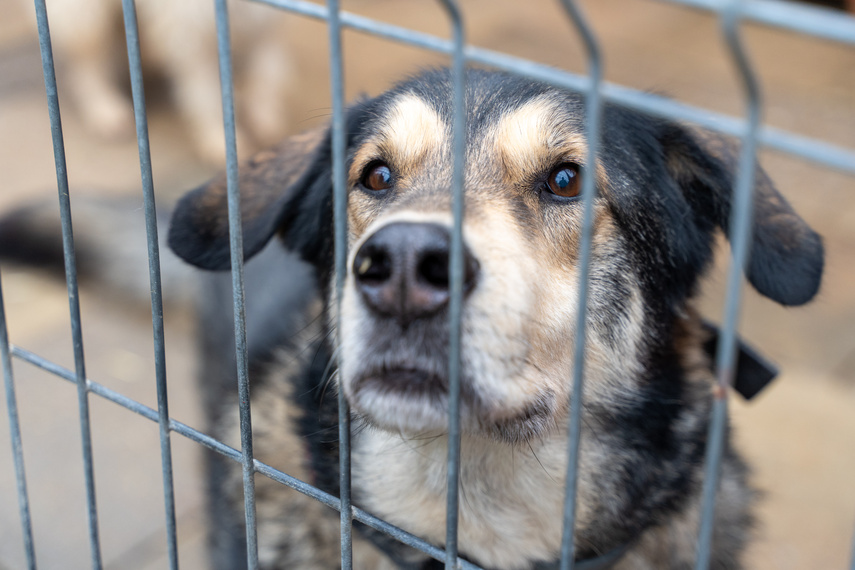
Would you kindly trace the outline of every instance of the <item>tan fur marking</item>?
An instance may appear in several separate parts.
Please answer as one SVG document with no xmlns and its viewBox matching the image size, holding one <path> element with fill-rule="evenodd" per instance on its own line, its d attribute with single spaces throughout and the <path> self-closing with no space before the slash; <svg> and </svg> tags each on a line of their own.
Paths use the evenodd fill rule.
<svg viewBox="0 0 855 570">
<path fill-rule="evenodd" d="M 448 127 L 429 105 L 414 95 L 408 93 L 400 96 L 392 104 L 389 112 L 383 119 L 375 135 L 356 152 L 349 173 L 350 185 L 356 184 L 365 166 L 373 160 L 380 159 L 387 161 L 398 176 L 405 176 L 422 161 L 428 154 L 438 152 L 448 137 Z"/>
<path fill-rule="evenodd" d="M 583 132 L 571 132 L 567 127 L 568 117 L 563 104 L 550 95 L 542 95 L 531 100 L 506 114 L 495 127 L 495 150 L 503 166 L 505 182 L 515 184 L 530 181 L 532 175 L 541 174 L 544 169 L 556 166 L 561 162 L 570 162 L 584 166 L 587 154 L 587 145 Z M 605 171 L 600 164 L 597 170 L 597 183 L 600 188 L 606 188 L 608 181 Z"/>
<path fill-rule="evenodd" d="M 531 171 L 533 166 L 539 166 L 553 158 L 561 157 L 582 164 L 587 146 L 581 134 L 565 134 L 566 129 L 560 129 L 557 124 L 562 114 L 550 97 L 541 96 L 508 113 L 501 119 L 496 128 L 496 138 L 497 152 L 505 167 L 508 178 L 512 181 L 524 180 Z"/>
</svg>

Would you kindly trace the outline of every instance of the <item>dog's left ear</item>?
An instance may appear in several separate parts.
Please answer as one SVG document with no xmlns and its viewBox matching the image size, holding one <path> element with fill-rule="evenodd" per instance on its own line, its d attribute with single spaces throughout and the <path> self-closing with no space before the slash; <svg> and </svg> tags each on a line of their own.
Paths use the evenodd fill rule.
<svg viewBox="0 0 855 570">
<path fill-rule="evenodd" d="M 289 138 L 272 149 L 258 153 L 239 167 L 239 181 L 244 257 L 248 259 L 261 250 L 276 233 L 280 234 L 287 248 L 297 252 L 309 262 L 320 262 L 321 250 L 330 238 L 332 183 L 330 137 L 329 129 L 325 127 Z M 178 203 L 172 216 L 168 240 L 169 246 L 180 258 L 202 269 L 223 270 L 230 268 L 230 254 L 226 174 L 222 173 L 211 181 L 185 195 Z M 370 100 L 366 100 L 348 109 L 345 129 L 349 144 L 365 119 Z"/>
<path fill-rule="evenodd" d="M 746 271 L 748 279 L 757 291 L 783 305 L 801 305 L 811 300 L 819 289 L 824 261 L 822 240 L 793 209 L 783 196 L 778 192 L 765 172 L 758 165 L 755 178 L 753 239 Z M 669 125 L 660 138 L 665 154 L 667 168 L 680 187 L 697 216 L 705 217 L 728 234 L 733 190 L 738 167 L 739 145 L 718 134 Z"/>
</svg>

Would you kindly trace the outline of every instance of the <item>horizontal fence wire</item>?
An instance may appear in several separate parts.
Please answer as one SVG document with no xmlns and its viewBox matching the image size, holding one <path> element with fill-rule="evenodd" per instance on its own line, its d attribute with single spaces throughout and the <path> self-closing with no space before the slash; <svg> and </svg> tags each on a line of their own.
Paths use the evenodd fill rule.
<svg viewBox="0 0 855 570">
<path fill-rule="evenodd" d="M 259 565 L 258 558 L 253 447 L 247 353 L 244 275 L 244 256 L 235 123 L 233 70 L 228 13 L 226 0 L 215 0 L 216 27 L 226 154 L 227 195 L 234 321 L 234 332 L 238 387 L 238 399 L 247 550 L 247 565 L 250 570 L 256 570 Z"/>
<path fill-rule="evenodd" d="M 357 507 L 353 507 L 353 518 L 376 530 L 384 533 L 409 546 L 442 562 L 445 558 L 445 552 L 420 538 L 397 527 Z M 253 459 L 253 467 L 256 472 L 285 485 L 335 510 L 340 512 L 340 502 L 338 498 L 256 459 Z M 169 430 L 178 434 L 234 461 L 241 462 L 243 457 L 241 452 L 190 426 L 174 419 L 169 419 Z M 93 394 L 122 407 L 138 415 L 154 422 L 158 421 L 158 412 L 99 383 L 87 379 L 86 383 L 89 391 Z M 76 383 L 76 376 L 74 372 L 21 347 L 10 345 L 10 352 L 12 356 L 71 383 Z M 478 566 L 461 559 L 458 566 L 463 570 L 480 570 Z"/>
<path fill-rule="evenodd" d="M 855 45 L 855 18 L 836 10 L 816 7 L 792 0 L 747 0 L 741 8 L 742 20 L 842 43 Z M 660 0 L 658 1 L 716 12 L 723 8 L 723 0 Z"/>
<path fill-rule="evenodd" d="M 347 206 L 348 198 L 346 184 L 345 159 L 346 144 L 344 98 L 344 85 L 341 30 L 339 18 L 340 5 L 338 0 L 328 0 L 329 26 L 330 82 L 332 106 L 332 121 L 331 125 L 333 202 L 335 283 L 337 331 L 340 331 L 341 306 L 347 267 Z M 350 410 L 343 389 L 337 389 L 339 450 L 339 495 L 341 503 L 340 514 L 340 528 L 341 570 L 352 569 L 352 535 Z M 335 360 L 338 371 L 342 369 L 340 351 L 336 350 Z M 336 344 L 340 347 L 340 339 L 336 338 Z"/>
<path fill-rule="evenodd" d="M 573 570 L 575 566 L 575 541 L 576 511 L 583 394 L 587 315 L 595 198 L 600 140 L 601 102 L 600 86 L 603 73 L 602 55 L 593 31 L 577 0 L 562 0 L 562 4 L 571 21 L 582 39 L 588 62 L 588 71 L 591 79 L 589 89 L 585 93 L 585 126 L 587 146 L 584 168 L 587 174 L 582 177 L 582 192 L 583 214 L 579 252 L 579 267 L 577 309 L 575 328 L 570 415 L 568 422 L 568 465 L 566 474 L 560 570 Z"/>
<path fill-rule="evenodd" d="M 651 115 L 693 123 L 705 128 L 731 136 L 744 136 L 744 121 L 738 118 L 679 102 L 663 96 L 605 82 L 600 89 L 604 100 Z M 855 150 L 772 127 L 762 127 L 757 135 L 758 143 L 771 149 L 798 156 L 815 163 L 855 175 Z M 590 90 L 590 78 L 498 52 L 468 45 L 464 51 L 467 62 L 488 66 L 540 81 L 581 94 Z M 341 12 L 342 26 L 379 37 L 436 52 L 450 54 L 453 48 L 452 43 L 442 38 L 346 12 Z M 250 0 L 321 20 L 326 20 L 326 10 L 306 0 Z M 842 35 L 855 41 L 855 24 L 844 29 Z M 781 5 L 781 10 L 791 10 L 789 5 Z"/>
<path fill-rule="evenodd" d="M 744 88 L 747 110 L 746 133 L 743 139 L 734 189 L 734 208 L 730 215 L 728 235 L 731 243 L 731 257 L 728 269 L 724 315 L 716 357 L 717 383 L 714 395 L 712 414 L 708 432 L 705 459 L 705 472 L 702 491 L 702 507 L 695 570 L 705 570 L 709 568 L 711 558 L 716 495 L 719 485 L 726 435 L 729 388 L 733 381 L 736 359 L 736 332 L 742 297 L 743 271 L 748 258 L 752 227 L 753 198 L 756 174 L 757 133 L 761 120 L 761 99 L 760 88 L 747 56 L 740 34 L 741 12 L 744 0 L 730 0 L 723 8 L 719 15 L 722 33 Z"/>
<path fill-rule="evenodd" d="M 75 367 L 84 474 L 86 493 L 89 541 L 93 569 L 101 570 L 102 562 L 98 525 L 89 406 L 86 380 L 76 261 L 75 255 L 66 160 L 54 63 L 45 0 L 35 0 L 36 15 L 42 64 L 52 136 L 59 201 L 66 282 L 68 292 L 72 342 Z"/>
<path fill-rule="evenodd" d="M 0 278 L 0 362 L 2 366 L 13 459 L 15 474 L 24 550 L 29 570 L 36 570 L 35 549 L 32 530 L 32 525 L 23 454 L 23 447 L 11 359 L 10 347 L 6 322 L 5 307 L 2 289 L 2 278 Z"/>
<path fill-rule="evenodd" d="M 155 200 L 141 57 L 138 25 L 134 0 L 122 0 L 125 31 L 141 172 L 149 266 L 156 387 L 166 533 L 169 568 L 174 570 L 178 569 L 178 553 L 171 445 L 169 430 L 164 324 L 159 250 Z"/>
</svg>

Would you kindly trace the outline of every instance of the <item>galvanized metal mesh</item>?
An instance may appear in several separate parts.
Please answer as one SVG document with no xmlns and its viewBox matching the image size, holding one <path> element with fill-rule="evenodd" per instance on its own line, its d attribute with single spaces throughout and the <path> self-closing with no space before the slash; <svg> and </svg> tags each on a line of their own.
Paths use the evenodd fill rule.
<svg viewBox="0 0 855 570">
<path fill-rule="evenodd" d="M 605 100 L 653 115 L 689 122 L 743 139 L 730 232 L 732 247 L 721 338 L 716 357 L 719 386 L 709 430 L 696 570 L 705 570 L 709 564 L 714 504 L 724 444 L 728 390 L 734 371 L 737 320 L 741 298 L 741 272 L 748 254 L 756 149 L 762 145 L 855 175 L 855 150 L 761 125 L 762 104 L 758 82 L 740 38 L 740 23 L 750 21 L 855 46 L 855 19 L 776 0 L 667 0 L 717 13 L 723 36 L 743 85 L 747 118 L 736 118 L 602 81 L 602 63 L 597 40 L 575 0 L 561 0 L 572 26 L 581 35 L 589 60 L 587 77 L 466 44 L 464 23 L 456 1 L 440 0 L 452 28 L 451 41 L 340 11 L 337 0 L 329 0 L 326 7 L 301 0 L 254 0 L 259 3 L 328 22 L 333 110 L 332 125 L 335 239 L 339 300 L 346 268 L 346 208 L 343 80 L 341 30 L 347 28 L 451 56 L 454 87 L 454 148 L 452 253 L 450 263 L 452 300 L 449 326 L 451 330 L 447 529 L 444 551 L 350 504 L 350 435 L 348 403 L 339 395 L 341 498 L 337 498 L 253 458 L 246 338 L 242 253 L 231 53 L 226 0 L 215 0 L 226 147 L 230 240 L 241 436 L 239 451 L 168 416 L 159 253 L 142 71 L 134 0 L 122 0 L 139 149 L 149 254 L 158 410 L 144 406 L 86 377 L 63 136 L 45 0 L 35 0 L 43 69 L 53 141 L 61 215 L 75 367 L 70 371 L 8 341 L 2 293 L 0 289 L 0 345 L 25 551 L 29 568 L 37 568 L 11 360 L 13 356 L 77 385 L 92 568 L 102 568 L 89 416 L 89 393 L 99 396 L 159 424 L 169 568 L 177 569 L 178 561 L 170 440 L 173 431 L 243 465 L 248 567 L 258 568 L 254 486 L 254 474 L 262 474 L 341 512 L 341 568 L 351 569 L 351 522 L 355 519 L 445 563 L 446 568 L 478 568 L 458 556 L 457 528 L 460 437 L 459 408 L 461 311 L 463 280 L 462 231 L 463 212 L 464 67 L 467 63 L 480 64 L 539 80 L 583 94 L 587 99 L 588 163 L 595 164 L 600 136 L 600 113 Z M 586 177 L 583 192 L 584 211 L 578 320 L 575 350 L 561 569 L 574 568 L 573 538 L 584 367 L 585 317 L 595 177 Z"/>
</svg>

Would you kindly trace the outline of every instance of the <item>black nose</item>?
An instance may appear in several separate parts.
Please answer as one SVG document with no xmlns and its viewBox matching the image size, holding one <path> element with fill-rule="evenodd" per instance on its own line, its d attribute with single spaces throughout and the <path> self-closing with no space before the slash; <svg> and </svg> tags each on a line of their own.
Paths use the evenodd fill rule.
<svg viewBox="0 0 855 570">
<path fill-rule="evenodd" d="M 364 242 L 356 254 L 352 268 L 358 288 L 368 306 L 381 315 L 394 318 L 405 326 L 415 319 L 431 316 L 444 308 L 449 301 L 449 261 L 451 237 L 447 228 L 436 224 L 398 222 L 382 227 Z M 464 294 L 469 293 L 474 287 L 479 267 L 478 262 L 464 245 Z"/>
</svg>

